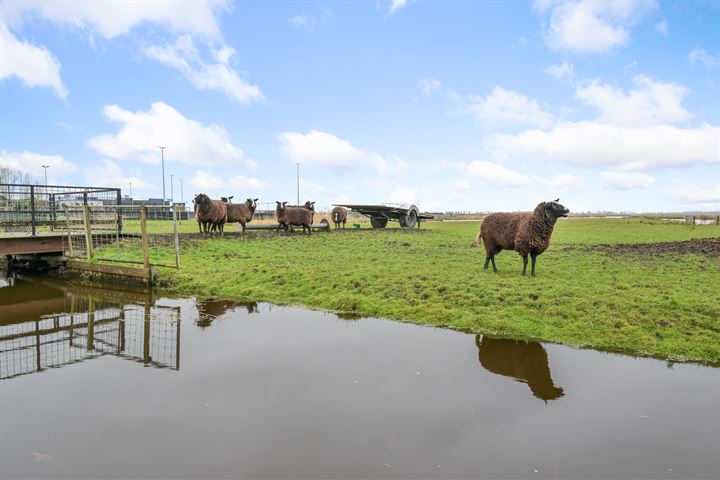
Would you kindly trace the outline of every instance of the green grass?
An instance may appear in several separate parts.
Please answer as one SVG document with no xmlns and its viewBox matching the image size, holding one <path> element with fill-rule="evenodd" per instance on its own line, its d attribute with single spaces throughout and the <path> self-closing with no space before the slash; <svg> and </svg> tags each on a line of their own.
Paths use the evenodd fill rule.
<svg viewBox="0 0 720 480">
<path fill-rule="evenodd" d="M 425 223 L 421 231 L 405 231 L 397 228 L 303 235 L 250 235 L 245 238 L 215 238 L 192 240 L 182 245 L 181 270 L 161 269 L 163 287 L 178 294 L 260 300 L 363 315 L 386 317 L 410 322 L 518 338 L 533 339 L 680 361 L 720 364 L 720 303 L 717 292 L 720 284 L 720 258 L 695 255 L 617 255 L 586 247 L 595 244 L 644 243 L 720 236 L 719 226 L 693 226 L 641 219 L 569 219 L 558 222 L 550 249 L 538 258 L 537 277 L 521 276 L 522 261 L 515 252 L 503 252 L 497 256 L 498 273 L 483 270 L 484 249 L 472 246 L 479 222 Z M 159 248 L 152 254 L 164 263 L 172 263 L 172 250 Z"/>
</svg>

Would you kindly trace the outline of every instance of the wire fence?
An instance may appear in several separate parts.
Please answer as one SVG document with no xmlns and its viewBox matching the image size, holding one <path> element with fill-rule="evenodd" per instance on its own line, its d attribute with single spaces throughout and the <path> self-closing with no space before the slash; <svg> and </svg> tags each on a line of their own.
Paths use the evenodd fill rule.
<svg viewBox="0 0 720 480">
<path fill-rule="evenodd" d="M 103 356 L 110 355 L 156 367 L 180 370 L 180 307 L 153 306 L 148 302 L 143 305 L 118 303 L 113 305 L 98 302 L 91 297 L 76 307 L 74 302 L 69 312 L 45 317 L 35 320 L 14 324 L 0 325 L 0 381 L 53 368 L 58 368 Z"/>
<path fill-rule="evenodd" d="M 168 206 L 154 206 L 104 205 L 100 206 L 82 205 L 63 206 L 66 249 L 69 257 L 74 258 L 142 265 L 146 268 L 152 266 L 180 268 L 180 249 L 178 227 L 178 209 Z"/>
<path fill-rule="evenodd" d="M 18 184 L 0 183 L 0 236 L 23 235 L 34 236 L 52 234 L 63 231 L 65 221 L 64 214 L 64 206 L 79 206 L 86 205 L 94 207 L 110 205 L 119 205 L 121 201 L 121 189 L 111 188 Z"/>
</svg>

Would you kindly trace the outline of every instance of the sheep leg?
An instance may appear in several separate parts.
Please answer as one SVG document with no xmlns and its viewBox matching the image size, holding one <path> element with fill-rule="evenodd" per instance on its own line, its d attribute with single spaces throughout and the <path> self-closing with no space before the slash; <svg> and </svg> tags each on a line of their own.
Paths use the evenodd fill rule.
<svg viewBox="0 0 720 480">
<path fill-rule="evenodd" d="M 523 276 L 526 275 L 526 269 L 528 261 L 528 255 L 527 253 L 522 255 L 523 259 L 523 267 L 522 274 Z"/>
<path fill-rule="evenodd" d="M 486 258 L 483 269 L 484 267 L 485 271 L 488 267 L 491 259 L 491 257 L 490 255 L 486 255 Z"/>
<path fill-rule="evenodd" d="M 491 260 L 494 272 L 497 272 L 498 270 L 495 263 L 495 254 L 494 252 L 491 256 Z"/>
<path fill-rule="evenodd" d="M 536 253 L 531 253 L 532 264 L 531 275 L 531 276 L 535 276 L 535 271 L 536 259 L 538 254 Z"/>
</svg>

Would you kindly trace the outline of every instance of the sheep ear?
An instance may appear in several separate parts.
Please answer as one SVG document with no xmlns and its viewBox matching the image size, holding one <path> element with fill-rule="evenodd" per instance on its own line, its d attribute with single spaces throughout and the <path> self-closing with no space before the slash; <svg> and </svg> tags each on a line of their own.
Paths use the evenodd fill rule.
<svg viewBox="0 0 720 480">
<path fill-rule="evenodd" d="M 554 202 L 559 202 L 559 198 L 558 197 L 555 201 L 554 199 Z"/>
<path fill-rule="evenodd" d="M 256 198 L 252 200 L 256 202 L 258 199 L 259 201 L 259 198 Z"/>
</svg>

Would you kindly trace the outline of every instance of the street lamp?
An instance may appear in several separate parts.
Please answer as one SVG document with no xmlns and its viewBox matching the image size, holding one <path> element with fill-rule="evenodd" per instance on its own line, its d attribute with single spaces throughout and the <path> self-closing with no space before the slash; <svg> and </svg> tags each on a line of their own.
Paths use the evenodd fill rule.
<svg viewBox="0 0 720 480">
<path fill-rule="evenodd" d="M 172 173 L 171 176 L 171 183 L 170 188 L 171 186 L 171 199 L 170 197 L 171 204 L 171 206 L 173 202 L 174 204 L 173 182 L 174 184 L 173 179 L 174 175 Z"/>
<path fill-rule="evenodd" d="M 45 185 L 47 188 L 48 183 L 47 178 L 47 168 L 49 168 L 49 165 L 42 165 L 42 168 L 44 168 L 45 181 Z"/>
<path fill-rule="evenodd" d="M 162 202 L 164 206 L 166 197 L 165 192 L 165 186 L 164 165 L 164 149 L 167 147 L 161 146 L 157 147 L 161 149 L 162 174 L 162 183 L 163 191 Z"/>
<path fill-rule="evenodd" d="M 129 191 L 130 195 L 129 195 L 131 199 L 131 206 L 133 203 L 132 186 L 132 182 L 129 182 L 129 187 L 130 187 Z"/>
</svg>

